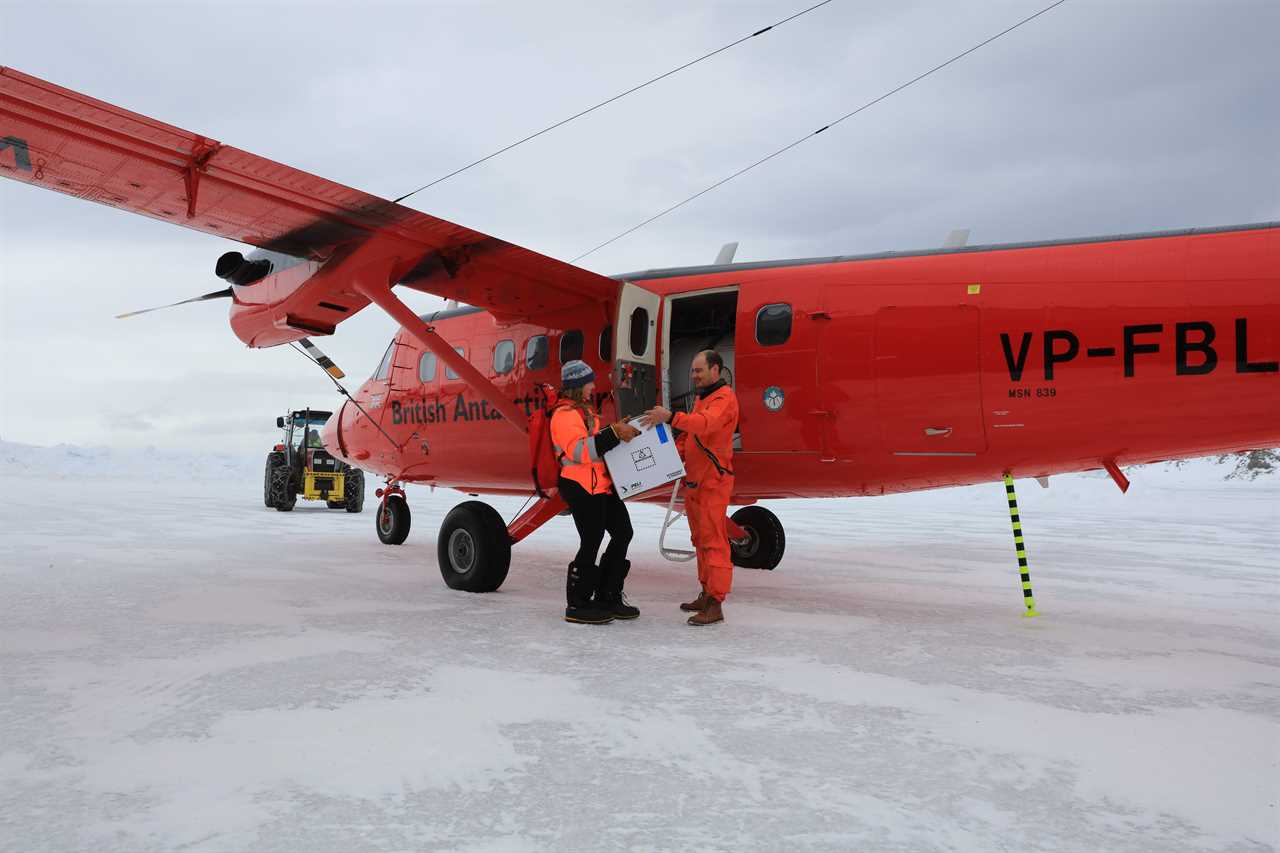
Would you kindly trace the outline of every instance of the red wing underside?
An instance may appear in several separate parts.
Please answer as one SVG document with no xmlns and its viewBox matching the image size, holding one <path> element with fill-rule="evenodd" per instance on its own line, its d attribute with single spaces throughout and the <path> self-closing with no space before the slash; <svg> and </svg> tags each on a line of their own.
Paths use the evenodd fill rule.
<svg viewBox="0 0 1280 853">
<path fill-rule="evenodd" d="M 538 319 L 586 303 L 612 301 L 619 285 L 611 279 L 451 223 L 96 100 L 5 67 L 0 70 L 0 175 L 63 193 L 297 257 L 326 261 L 340 248 L 350 250 L 377 236 L 402 245 L 419 262 L 399 281 L 403 285 L 487 309 L 502 319 Z"/>
</svg>

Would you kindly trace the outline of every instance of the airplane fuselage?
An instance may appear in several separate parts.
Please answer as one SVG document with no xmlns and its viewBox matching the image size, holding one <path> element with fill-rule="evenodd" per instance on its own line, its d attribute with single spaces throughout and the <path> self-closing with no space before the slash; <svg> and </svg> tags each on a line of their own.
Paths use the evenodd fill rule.
<svg viewBox="0 0 1280 853">
<path fill-rule="evenodd" d="M 655 348 L 649 389 L 636 388 L 637 375 L 621 379 L 615 363 L 630 330 L 613 306 L 566 313 L 559 328 L 500 322 L 488 313 L 468 308 L 425 318 L 527 413 L 536 383 L 557 383 L 562 357 L 581 357 L 595 368 L 606 418 L 629 415 L 651 401 L 671 403 L 692 352 L 712 343 L 729 354 L 741 412 L 735 503 L 768 498 L 869 495 L 998 480 L 1004 472 L 1035 476 L 1280 445 L 1280 226 L 1269 225 L 1194 233 L 1065 243 L 656 271 L 619 277 L 655 296 Z M 439 366 L 428 376 L 422 348 L 404 332 L 396 336 L 382 374 L 363 384 L 356 398 L 392 442 L 350 404 L 335 419 L 329 442 L 352 463 L 402 481 L 430 483 L 478 493 L 530 493 L 528 447 L 491 406 Z"/>
</svg>

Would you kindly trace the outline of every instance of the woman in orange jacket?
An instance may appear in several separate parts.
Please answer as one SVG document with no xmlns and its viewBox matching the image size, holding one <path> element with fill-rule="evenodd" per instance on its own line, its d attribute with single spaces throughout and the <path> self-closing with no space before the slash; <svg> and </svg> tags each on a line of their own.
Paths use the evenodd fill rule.
<svg viewBox="0 0 1280 853">
<path fill-rule="evenodd" d="M 636 619 L 640 611 L 626 601 L 622 588 L 631 563 L 625 558 L 633 533 L 628 511 L 616 492 L 603 459 L 605 453 L 640 433 L 637 429 L 621 421 L 602 429 L 600 417 L 592 405 L 595 375 L 591 367 L 579 359 L 563 365 L 560 397 L 551 416 L 551 436 L 561 467 L 558 489 L 570 508 L 580 537 L 580 547 L 567 572 L 565 621 L 601 625 L 616 619 Z M 611 539 L 597 565 L 596 559 L 606 531 Z"/>
</svg>

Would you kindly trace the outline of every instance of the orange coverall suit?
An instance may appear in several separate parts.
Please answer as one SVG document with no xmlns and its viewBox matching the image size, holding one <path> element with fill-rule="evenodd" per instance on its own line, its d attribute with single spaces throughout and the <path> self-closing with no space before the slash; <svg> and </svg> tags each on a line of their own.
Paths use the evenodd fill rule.
<svg viewBox="0 0 1280 853">
<path fill-rule="evenodd" d="M 686 466 L 684 499 L 686 512 L 697 557 L 699 581 L 709 595 L 722 602 L 729 594 L 732 582 L 732 563 L 725 522 L 727 510 L 734 484 L 732 469 L 733 436 L 739 415 L 739 407 L 735 392 L 726 384 L 720 384 L 709 393 L 697 399 L 692 413 L 675 413 L 670 424 L 683 433 L 676 441 Z M 708 452 L 720 463 L 718 469 Z"/>
</svg>

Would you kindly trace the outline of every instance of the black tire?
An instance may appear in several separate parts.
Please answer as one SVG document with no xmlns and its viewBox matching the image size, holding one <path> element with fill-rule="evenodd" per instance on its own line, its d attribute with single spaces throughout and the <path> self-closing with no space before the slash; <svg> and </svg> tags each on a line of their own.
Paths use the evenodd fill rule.
<svg viewBox="0 0 1280 853">
<path fill-rule="evenodd" d="M 270 490 L 271 506 L 282 512 L 292 511 L 296 502 L 296 494 L 291 470 L 286 466 L 280 466 L 271 471 Z"/>
<path fill-rule="evenodd" d="M 740 567 L 767 570 L 773 570 L 780 562 L 785 551 L 785 532 L 781 522 L 771 511 L 759 506 L 746 506 L 731 514 L 731 519 L 747 533 L 747 541 L 736 544 L 731 538 L 730 542 L 733 565 Z"/>
<path fill-rule="evenodd" d="M 345 509 L 345 501 L 326 501 L 326 506 L 330 509 Z"/>
<path fill-rule="evenodd" d="M 264 473 L 264 504 L 268 509 L 274 506 L 271 495 L 272 473 L 275 468 L 282 466 L 286 463 L 285 454 L 277 451 L 272 451 L 267 455 Z"/>
<path fill-rule="evenodd" d="M 411 514 L 406 500 L 400 495 L 393 494 L 387 496 L 380 506 L 375 519 L 375 525 L 378 537 L 383 544 L 394 545 L 400 545 L 405 541 L 409 533 L 411 524 Z"/>
<path fill-rule="evenodd" d="M 363 470 L 347 467 L 344 485 L 344 499 L 342 503 L 348 513 L 358 513 L 363 512 L 365 496 L 365 479 Z"/>
<path fill-rule="evenodd" d="M 512 545 L 505 522 L 495 509 L 481 501 L 467 501 L 453 508 L 445 518 L 438 536 L 438 562 L 442 576 L 447 586 L 456 590 L 479 593 L 496 591 L 503 583 L 509 571 Z"/>
</svg>

